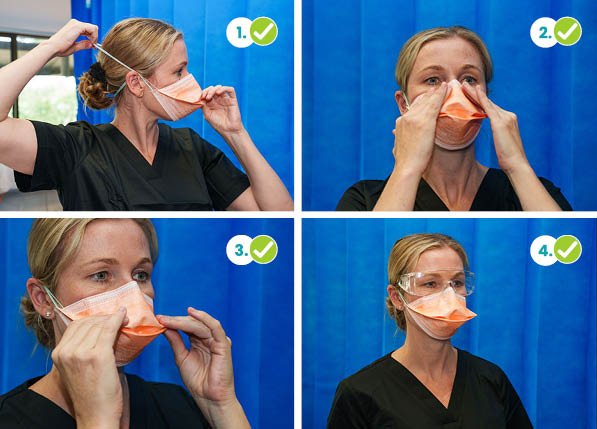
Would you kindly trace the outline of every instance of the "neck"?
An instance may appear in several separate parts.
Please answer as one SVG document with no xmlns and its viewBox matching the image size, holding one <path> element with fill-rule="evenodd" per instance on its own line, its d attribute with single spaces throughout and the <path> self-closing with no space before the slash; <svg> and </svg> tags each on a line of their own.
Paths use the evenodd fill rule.
<svg viewBox="0 0 597 429">
<path fill-rule="evenodd" d="M 131 106 L 127 105 L 116 109 L 116 114 L 112 123 L 136 148 L 150 164 L 152 164 L 158 144 L 159 132 L 157 118 L 146 109 L 139 106 Z"/>
<path fill-rule="evenodd" d="M 431 161 L 423 176 L 426 181 L 450 210 L 469 210 L 483 178 L 488 168 L 482 165 L 476 160 L 474 150 L 474 144 L 464 149 L 453 151 L 447 150 L 437 147 L 434 149 Z"/>
<path fill-rule="evenodd" d="M 422 372 L 429 375 L 433 379 L 440 379 L 442 375 L 448 372 L 455 362 L 457 358 L 457 351 L 451 344 L 450 340 L 437 340 L 430 337 L 419 329 L 409 324 L 406 339 L 404 345 L 393 353 L 392 356 L 412 372 L 416 374 Z"/>
</svg>

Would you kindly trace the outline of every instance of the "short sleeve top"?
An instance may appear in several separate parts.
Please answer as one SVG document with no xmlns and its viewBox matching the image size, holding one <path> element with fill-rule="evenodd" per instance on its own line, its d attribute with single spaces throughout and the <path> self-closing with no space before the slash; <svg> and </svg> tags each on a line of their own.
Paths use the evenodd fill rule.
<svg viewBox="0 0 597 429">
<path fill-rule="evenodd" d="M 126 374 L 130 397 L 130 428 L 142 429 L 185 428 L 210 428 L 209 424 L 192 398 L 182 387 L 173 384 L 148 382 L 135 375 Z M 0 428 L 5 429 L 44 429 L 51 428 L 76 429 L 76 422 L 74 418 L 52 401 L 28 388 L 42 377 L 37 377 L 26 382 L 0 397 Z"/>
<path fill-rule="evenodd" d="M 244 191 L 250 186 L 247 176 L 232 164 L 223 152 L 203 139 L 190 128 L 175 129 L 159 122 L 159 136 L 153 164 L 149 163 L 125 136 L 112 124 L 92 125 L 84 121 L 76 122 L 64 126 L 32 121 L 37 137 L 38 146 L 33 176 L 15 172 L 15 179 L 19 190 L 25 192 L 52 189 L 57 189 L 60 200 L 65 210 L 224 210 Z"/>
<path fill-rule="evenodd" d="M 532 425 L 520 399 L 504 372 L 494 364 L 462 350 L 458 350 L 457 370 L 448 407 L 444 406 L 413 374 L 389 354 L 381 358 L 339 383 L 327 422 L 327 429 L 401 428 L 406 429 L 478 429 L 531 429 Z"/>
</svg>

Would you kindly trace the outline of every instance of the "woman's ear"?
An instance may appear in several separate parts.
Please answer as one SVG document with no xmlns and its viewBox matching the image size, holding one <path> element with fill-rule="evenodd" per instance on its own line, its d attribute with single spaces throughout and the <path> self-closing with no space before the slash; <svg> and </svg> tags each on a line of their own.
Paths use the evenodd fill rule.
<svg viewBox="0 0 597 429">
<path fill-rule="evenodd" d="M 34 278 L 28 279 L 26 287 L 35 309 L 40 315 L 42 318 L 49 319 L 53 319 L 55 316 L 54 308 L 42 285 L 38 280 Z"/>
<path fill-rule="evenodd" d="M 400 111 L 401 115 L 404 115 L 408 110 L 408 108 L 406 102 L 405 97 L 402 91 L 396 91 L 395 96 L 396 101 Z"/>
<path fill-rule="evenodd" d="M 404 311 L 404 305 L 402 301 L 399 296 L 395 286 L 391 284 L 390 283 L 387 287 L 388 294 L 392 303 L 394 307 L 401 311 Z"/>
<path fill-rule="evenodd" d="M 144 92 L 146 85 L 144 81 L 140 77 L 138 73 L 134 71 L 129 71 L 126 76 L 126 85 L 131 93 L 137 97 L 143 97 Z"/>
</svg>

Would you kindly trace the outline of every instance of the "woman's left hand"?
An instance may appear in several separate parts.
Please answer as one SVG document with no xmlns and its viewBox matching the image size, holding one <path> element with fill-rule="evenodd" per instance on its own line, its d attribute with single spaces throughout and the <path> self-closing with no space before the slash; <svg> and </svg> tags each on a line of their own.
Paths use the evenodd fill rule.
<svg viewBox="0 0 597 429">
<path fill-rule="evenodd" d="M 504 172 L 509 173 L 516 169 L 528 167 L 528 161 L 525 154 L 519 131 L 517 117 L 515 114 L 502 109 L 490 100 L 482 89 L 480 85 L 473 87 L 468 83 L 464 83 L 463 88 L 466 93 L 481 106 L 490 119 L 494 143 L 499 164 Z"/>
<path fill-rule="evenodd" d="M 200 99 L 204 101 L 202 108 L 204 116 L 207 121 L 218 133 L 224 137 L 230 134 L 241 133 L 244 129 L 236 96 L 235 91 L 233 87 L 217 85 L 208 87 L 204 89 Z"/>
<path fill-rule="evenodd" d="M 167 328 L 165 334 L 174 352 L 175 362 L 179 369 L 182 380 L 201 409 L 213 427 L 248 427 L 248 422 L 235 394 L 231 352 L 231 341 L 226 335 L 219 321 L 202 311 L 189 307 L 187 311 L 190 316 L 179 316 L 175 317 L 158 315 L 157 320 Z M 178 330 L 188 334 L 191 346 L 187 349 Z"/>
</svg>

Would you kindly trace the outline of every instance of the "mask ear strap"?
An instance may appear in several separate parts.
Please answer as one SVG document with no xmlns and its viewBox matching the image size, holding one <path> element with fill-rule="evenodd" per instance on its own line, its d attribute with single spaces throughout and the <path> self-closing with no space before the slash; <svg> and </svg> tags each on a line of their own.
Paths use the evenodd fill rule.
<svg viewBox="0 0 597 429">
<path fill-rule="evenodd" d="M 137 73 L 145 83 L 147 85 L 152 89 L 153 92 L 154 88 L 139 72 L 138 72 L 128 66 L 113 56 L 105 50 L 103 49 L 101 44 L 97 43 L 93 44 L 93 46 L 106 55 L 124 67 L 128 69 Z M 124 86 L 126 83 L 126 79 L 125 81 L 118 90 L 115 94 L 114 96 L 116 96 Z"/>
<path fill-rule="evenodd" d="M 402 95 L 406 104 L 407 108 L 407 110 L 409 110 L 411 106 L 409 102 L 405 93 L 406 92 L 402 92 Z"/>
<path fill-rule="evenodd" d="M 63 308 L 63 306 L 48 288 L 44 285 L 42 285 L 48 296 L 52 302 L 56 309 L 61 309 Z"/>
</svg>

